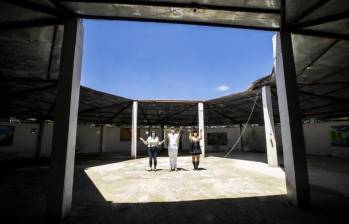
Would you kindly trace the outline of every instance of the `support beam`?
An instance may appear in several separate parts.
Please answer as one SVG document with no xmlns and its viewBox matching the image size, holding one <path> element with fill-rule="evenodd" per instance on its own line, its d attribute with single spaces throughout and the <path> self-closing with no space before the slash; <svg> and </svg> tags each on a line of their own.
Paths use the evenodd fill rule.
<svg viewBox="0 0 349 224">
<path fill-rule="evenodd" d="M 20 0 L 1 0 L 4 2 L 8 4 L 12 4 L 12 5 L 20 7 L 31 10 L 35 12 L 39 12 L 44 13 L 48 15 L 59 17 L 60 17 L 64 16 L 57 10 L 53 8 L 49 7 L 33 2 L 26 1 Z"/>
<path fill-rule="evenodd" d="M 242 134 L 241 136 L 242 133 L 243 127 L 243 126 L 240 122 L 239 129 L 239 134 L 241 135 L 240 140 L 240 150 L 241 152 L 245 150 L 243 150 L 244 147 L 243 140 L 244 139 Z"/>
<path fill-rule="evenodd" d="M 270 14 L 276 14 L 276 15 L 280 13 L 280 9 L 264 8 L 250 7 L 224 6 L 209 4 L 194 2 L 189 3 L 185 2 L 175 1 L 167 2 L 169 1 L 149 0 L 141 0 L 143 1 L 135 0 L 57 0 L 60 2 L 65 2 L 69 3 L 73 2 L 78 3 L 83 3 L 87 4 L 92 3 L 105 3 L 123 5 L 143 6 L 158 7 L 165 7 L 172 8 L 172 7 L 184 9 L 203 9 L 219 11 L 243 12 L 261 13 Z"/>
<path fill-rule="evenodd" d="M 163 117 L 151 123 L 154 125 L 162 123 L 164 121 L 166 121 L 172 117 L 176 115 L 178 115 L 186 111 L 189 111 L 192 107 L 196 106 L 196 103 L 194 103 L 180 110 L 175 110 L 174 112 L 168 113 Z"/>
<path fill-rule="evenodd" d="M 301 21 L 305 18 L 313 13 L 317 10 L 319 9 L 328 3 L 331 0 L 319 0 L 316 2 L 307 9 L 304 11 L 299 15 L 295 18 L 292 19 L 292 23 L 291 21 L 290 24 L 295 24 Z"/>
<path fill-rule="evenodd" d="M 280 114 L 280 118 L 284 159 L 284 163 L 286 178 L 287 194 L 289 199 L 300 208 L 304 208 L 308 206 L 310 202 L 308 175 L 304 139 L 300 111 L 297 87 L 296 73 L 292 45 L 291 34 L 287 31 L 280 31 L 276 37 L 276 65 L 275 69 L 278 99 Z"/>
<path fill-rule="evenodd" d="M 0 23 L 0 31 L 6 30 L 21 29 L 25 29 L 29 28 L 40 27 L 53 26 L 60 25 L 64 24 L 64 21 L 61 19 L 57 19 L 53 18 L 55 19 L 38 19 L 22 21 L 8 22 L 4 22 Z"/>
<path fill-rule="evenodd" d="M 299 73 L 297 76 L 298 77 L 304 74 L 305 71 L 316 63 L 320 59 L 325 55 L 327 54 L 327 52 L 331 50 L 339 41 L 340 40 L 335 40 L 327 46 L 322 52 L 313 59 L 312 60 L 308 65 L 304 66 L 304 67 Z"/>
<path fill-rule="evenodd" d="M 99 152 L 102 153 L 103 153 L 104 149 L 104 130 L 106 126 L 105 125 L 101 125 L 100 128 L 99 133 L 100 137 L 99 146 Z"/>
<path fill-rule="evenodd" d="M 137 123 L 138 107 L 138 103 L 137 101 L 133 101 L 132 116 L 132 127 L 131 144 L 131 157 L 135 159 L 137 158 L 137 137 L 138 139 L 137 132 Z"/>
<path fill-rule="evenodd" d="M 241 122 L 239 121 L 238 121 L 232 117 L 229 116 L 223 112 L 220 111 L 216 109 L 212 109 L 215 113 L 221 116 L 221 117 L 229 119 L 232 123 L 233 121 L 233 124 L 238 124 Z"/>
<path fill-rule="evenodd" d="M 59 10 L 60 10 L 61 13 L 63 13 L 63 15 L 69 18 L 70 16 L 71 18 L 80 17 L 74 12 L 76 11 L 73 11 L 68 7 L 63 4 L 59 1 L 55 0 L 48 0 Z"/>
<path fill-rule="evenodd" d="M 161 125 L 161 139 L 162 141 L 165 137 L 164 130 L 164 125 Z M 164 150 L 164 144 L 161 145 L 161 150 Z"/>
<path fill-rule="evenodd" d="M 45 126 L 45 121 L 41 120 L 39 123 L 38 133 L 37 140 L 36 151 L 35 158 L 40 158 L 41 152 L 42 150 L 43 138 Z"/>
<path fill-rule="evenodd" d="M 104 124 L 112 123 L 115 118 L 116 118 L 128 108 L 133 104 L 130 102 L 129 103 L 123 106 L 123 108 L 122 108 L 116 112 L 113 116 L 109 118 L 105 121 L 104 122 L 103 120 Z"/>
<path fill-rule="evenodd" d="M 316 26 L 328 23 L 335 22 L 341 20 L 348 19 L 349 17 L 349 10 L 345 10 L 347 11 L 333 15 L 330 15 L 323 17 L 310 20 L 308 20 L 294 24 L 292 28 L 300 29 L 303 28 L 309 27 Z"/>
<path fill-rule="evenodd" d="M 123 105 L 127 104 L 131 105 L 128 101 L 124 101 L 126 102 L 116 103 L 111 105 L 99 107 L 94 107 L 83 110 L 80 111 L 79 114 L 80 115 L 84 113 L 92 112 L 100 110 L 107 109 L 115 107 L 123 106 Z"/>
<path fill-rule="evenodd" d="M 273 167 L 277 167 L 278 165 L 277 148 L 275 136 L 275 129 L 273 115 L 272 100 L 271 95 L 271 91 L 269 86 L 266 86 L 262 87 L 262 92 L 263 112 L 264 118 L 265 134 L 266 140 L 267 158 L 269 166 Z"/>
<path fill-rule="evenodd" d="M 148 116 L 145 112 L 142 106 L 140 104 L 139 108 L 143 116 L 147 122 L 148 123 L 146 124 L 151 126 L 152 124 Z"/>
<path fill-rule="evenodd" d="M 57 83 L 50 83 L 52 84 L 45 85 L 38 87 L 36 87 L 28 89 L 23 89 L 16 91 L 9 91 L 8 93 L 4 94 L 3 93 L 1 97 L 4 98 L 0 101 L 6 101 L 15 97 L 21 96 L 25 96 L 29 94 L 30 93 L 43 91 L 49 89 L 51 89 L 57 86 Z"/>
<path fill-rule="evenodd" d="M 58 26 L 54 26 L 53 29 L 51 45 L 50 49 L 50 53 L 48 62 L 47 71 L 47 75 L 46 79 L 49 80 L 50 80 L 51 71 L 52 65 L 52 61 L 53 57 L 56 44 L 57 34 L 58 30 Z"/>
<path fill-rule="evenodd" d="M 202 102 L 199 102 L 198 105 L 198 121 L 199 131 L 202 130 L 202 138 L 200 142 L 200 146 L 202 151 L 202 157 L 205 157 L 205 133 L 204 116 L 204 106 Z"/>
<path fill-rule="evenodd" d="M 27 84 L 25 83 L 55 83 L 58 81 L 54 80 L 49 80 L 41 78 L 23 77 L 1 77 L 0 81 L 5 83 L 11 87 L 13 87 L 9 85 L 13 85 L 11 83 L 15 82 Z M 2 88 L 4 88 L 3 86 Z"/>
<path fill-rule="evenodd" d="M 320 31 L 315 30 L 303 29 L 292 29 L 292 33 L 294 34 L 298 34 L 302 35 L 319 37 L 324 38 L 329 38 L 338 40 L 342 40 L 349 41 L 349 35 L 345 34 L 336 33 Z"/>
<path fill-rule="evenodd" d="M 60 62 L 60 71 L 58 85 L 58 90 L 56 104 L 55 123 L 54 127 L 51 160 L 51 173 L 48 198 L 47 210 L 47 214 L 49 222 L 54 223 L 60 222 L 69 215 L 71 208 L 73 184 L 74 164 L 76 140 L 80 84 L 81 70 L 83 39 L 83 27 L 80 19 L 70 19 L 65 22 L 64 29 L 64 33 L 61 57 Z"/>
<path fill-rule="evenodd" d="M 80 13 L 76 15 L 84 19 L 101 19 L 106 20 L 127 21 L 148 22 L 152 22 L 170 24 L 178 24 L 195 25 L 211 27 L 225 27 L 229 28 L 250 29 L 254 30 L 275 31 L 279 31 L 280 28 L 276 26 L 275 27 L 265 26 L 253 26 L 237 24 L 218 23 L 206 22 L 202 20 L 192 21 L 164 19 L 156 18 L 149 18 L 129 16 L 123 16 L 101 15 L 92 15 Z"/>
</svg>

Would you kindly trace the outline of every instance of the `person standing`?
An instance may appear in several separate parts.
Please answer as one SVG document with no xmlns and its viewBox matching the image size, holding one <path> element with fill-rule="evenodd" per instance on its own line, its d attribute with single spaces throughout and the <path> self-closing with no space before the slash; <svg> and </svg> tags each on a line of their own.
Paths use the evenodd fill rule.
<svg viewBox="0 0 349 224">
<path fill-rule="evenodd" d="M 177 171 L 177 163 L 178 149 L 179 141 L 181 133 L 182 128 L 180 127 L 178 132 L 176 134 L 175 128 L 173 127 L 171 127 L 169 132 L 167 133 L 168 147 L 168 152 L 170 163 L 170 171 Z"/>
<path fill-rule="evenodd" d="M 153 131 L 152 129 L 150 137 L 149 135 L 146 141 L 144 139 L 140 137 L 140 139 L 146 146 L 147 144 L 148 149 L 149 161 L 150 171 L 155 170 L 154 171 L 158 170 L 156 169 L 157 165 L 157 153 L 158 147 L 166 140 L 161 141 L 161 143 L 154 129 Z M 154 169 L 152 167 L 154 161 Z"/>
<path fill-rule="evenodd" d="M 200 145 L 200 141 L 202 138 L 202 131 L 201 129 L 199 134 L 198 136 L 198 132 L 194 130 L 193 133 L 190 128 L 188 131 L 189 133 L 189 140 L 191 144 L 191 147 L 190 152 L 192 156 L 192 161 L 194 168 L 194 170 L 198 170 L 199 168 L 200 158 L 201 153 L 202 155 L 202 151 Z"/>
</svg>

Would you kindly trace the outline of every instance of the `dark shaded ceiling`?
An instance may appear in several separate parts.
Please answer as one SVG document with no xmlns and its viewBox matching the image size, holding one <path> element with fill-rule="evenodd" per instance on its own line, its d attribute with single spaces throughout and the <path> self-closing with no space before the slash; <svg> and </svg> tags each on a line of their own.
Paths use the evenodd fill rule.
<svg viewBox="0 0 349 224">
<path fill-rule="evenodd" d="M 53 119 L 58 108 L 55 108 L 56 87 L 58 77 L 64 18 L 77 17 L 92 19 L 106 19 L 148 21 L 231 27 L 277 31 L 282 27 L 292 32 L 294 55 L 296 66 L 301 111 L 304 119 L 313 118 L 323 120 L 349 117 L 349 59 L 349 0 L 311 0 L 307 1 L 297 0 L 255 0 L 251 1 L 237 0 L 176 0 L 118 0 L 22 0 L 2 0 L 0 4 L 0 101 L 1 105 L 0 118 L 6 119 L 10 117 L 48 119 Z M 256 81 L 247 91 L 211 100 L 205 101 L 205 125 L 228 125 L 244 123 L 247 119 L 257 93 L 263 85 L 270 85 L 272 89 L 275 120 L 278 121 L 277 99 L 274 79 L 275 73 Z M 107 123 L 122 125 L 131 123 L 132 100 L 96 91 L 85 87 L 81 87 L 79 114 L 79 121 L 102 124 Z M 140 101 L 138 117 L 140 125 L 197 125 L 197 101 Z M 259 97 L 250 123 L 263 123 L 261 100 Z"/>
</svg>

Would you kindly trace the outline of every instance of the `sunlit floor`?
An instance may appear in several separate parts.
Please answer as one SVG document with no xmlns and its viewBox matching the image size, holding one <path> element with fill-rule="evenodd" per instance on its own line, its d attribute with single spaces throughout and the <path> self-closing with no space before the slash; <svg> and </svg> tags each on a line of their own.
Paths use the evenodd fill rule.
<svg viewBox="0 0 349 224">
<path fill-rule="evenodd" d="M 148 158 L 137 159 L 87 168 L 85 170 L 88 176 L 96 187 L 101 193 L 105 200 L 116 203 L 161 202 L 187 201 L 232 198 L 240 198 L 264 196 L 281 195 L 286 194 L 285 180 L 284 173 L 280 168 L 273 168 L 264 163 L 252 161 L 215 157 L 210 156 L 202 159 L 199 171 L 194 171 L 190 156 L 178 157 L 178 163 L 179 171 L 175 172 L 169 172 L 169 161 L 167 157 L 158 157 L 158 171 L 149 171 L 148 162 Z"/>
<path fill-rule="evenodd" d="M 324 224 L 329 223 L 340 223 L 349 219 L 349 166 L 348 159 L 343 159 L 324 157 L 308 157 L 309 178 L 312 201 L 312 206 L 307 210 L 301 210 L 289 203 L 286 194 L 284 173 L 281 168 L 270 168 L 266 163 L 266 153 L 256 153 L 234 152 L 229 159 L 222 158 L 222 153 L 208 155 L 200 164 L 202 169 L 198 171 L 193 171 L 190 157 L 182 156 L 178 158 L 178 166 L 182 169 L 177 172 L 169 172 L 169 162 L 167 157 L 159 157 L 158 172 L 148 172 L 148 158 L 133 160 L 120 154 L 78 155 L 75 167 L 73 198 L 71 214 L 63 223 L 68 224 L 87 224 L 100 223 L 105 224 L 134 223 L 155 224 L 162 223 L 166 224 L 247 223 L 279 223 L 283 224 L 306 223 Z M 48 186 L 50 171 L 47 160 L 14 160 L 0 163 L 0 206 L 1 224 L 10 223 L 46 223 L 45 216 Z"/>
</svg>

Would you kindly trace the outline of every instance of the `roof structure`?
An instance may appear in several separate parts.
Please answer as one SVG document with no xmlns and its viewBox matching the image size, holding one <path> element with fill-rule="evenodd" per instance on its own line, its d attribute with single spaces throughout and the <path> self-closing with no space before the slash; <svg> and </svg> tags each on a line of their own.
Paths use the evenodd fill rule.
<svg viewBox="0 0 349 224">
<path fill-rule="evenodd" d="M 89 19 L 105 19 L 147 21 L 229 27 L 277 31 L 281 28 L 291 31 L 292 35 L 301 110 L 304 119 L 314 118 L 322 120 L 349 117 L 349 40 L 349 0 L 256 0 L 250 1 L 236 0 L 76 0 L 4 0 L 0 4 L 0 100 L 1 105 L 0 118 L 5 119 L 12 117 L 24 118 L 53 119 L 55 114 L 55 102 L 59 72 L 60 51 L 62 45 L 63 25 L 65 18 L 78 17 Z M 225 125 L 240 124 L 246 121 L 257 93 L 264 84 L 272 86 L 275 119 L 278 123 L 278 113 L 275 80 L 275 74 L 271 71 L 271 75 L 258 80 L 245 92 L 205 101 L 205 125 Z M 131 123 L 132 100 L 96 91 L 85 87 L 81 87 L 79 114 L 80 121 L 98 123 L 109 123 L 122 125 Z M 140 125 L 197 125 L 197 101 L 139 101 L 139 113 L 138 117 Z M 262 108 L 260 97 L 250 122 L 255 123 L 263 123 Z"/>
</svg>

